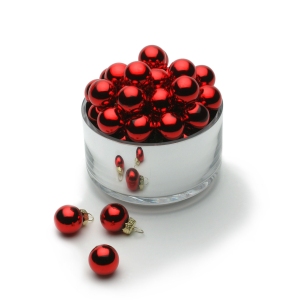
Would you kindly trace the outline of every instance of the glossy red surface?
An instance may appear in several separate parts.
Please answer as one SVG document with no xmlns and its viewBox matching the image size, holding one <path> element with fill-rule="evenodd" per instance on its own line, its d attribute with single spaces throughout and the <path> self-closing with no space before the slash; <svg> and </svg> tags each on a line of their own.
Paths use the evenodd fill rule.
<svg viewBox="0 0 300 300">
<path fill-rule="evenodd" d="M 134 168 L 129 168 L 126 172 L 126 182 L 128 187 L 131 191 L 135 191 L 139 189 L 139 182 L 140 176 L 138 171 Z"/>
<path fill-rule="evenodd" d="M 159 68 L 166 69 L 168 64 L 168 57 L 163 49 L 155 45 L 149 45 L 145 47 L 140 51 L 138 58 L 139 61 L 143 61 L 145 63 L 151 68 Z"/>
<path fill-rule="evenodd" d="M 105 75 L 106 69 L 104 69 L 101 73 L 99 77 L 99 79 L 105 79 Z"/>
<path fill-rule="evenodd" d="M 117 80 L 121 80 L 124 78 L 124 74 L 126 66 L 126 64 L 122 63 L 114 63 L 109 67 L 107 68 L 105 73 L 104 78 L 110 81 Z"/>
<path fill-rule="evenodd" d="M 169 82 L 168 82 L 170 78 L 168 73 L 164 70 L 163 69 L 159 69 L 155 68 L 156 69 L 152 69 L 152 73 L 153 83 L 156 89 L 157 88 L 165 87 L 167 86 Z"/>
<path fill-rule="evenodd" d="M 169 67 L 169 70 L 172 74 L 174 76 L 177 78 L 183 75 L 186 75 L 191 77 L 196 78 L 196 72 L 195 65 L 190 61 L 186 59 L 177 59 L 179 60 L 175 60 Z"/>
<path fill-rule="evenodd" d="M 209 119 L 210 115 L 208 110 L 206 107 L 199 103 L 195 102 L 186 110 L 187 118 L 186 123 L 187 123 L 198 129 L 202 129 L 203 128 L 209 123 Z"/>
<path fill-rule="evenodd" d="M 152 131 L 148 117 L 144 115 L 134 117 L 129 121 L 126 124 L 126 131 L 128 136 L 132 141 L 137 142 L 142 142 L 146 140 L 148 138 Z"/>
<path fill-rule="evenodd" d="M 99 110 L 97 110 L 97 107 L 93 105 L 92 104 L 88 110 L 88 117 L 90 121 L 95 122 L 97 121 L 98 113 L 99 115 Z"/>
<path fill-rule="evenodd" d="M 89 264 L 91 268 L 96 274 L 101 275 L 109 275 L 115 272 L 119 264 L 119 256 L 117 252 L 112 246 L 104 244 L 96 246 L 91 252 L 90 252 L 88 260 Z"/>
<path fill-rule="evenodd" d="M 54 219 L 54 221 L 55 225 L 59 231 L 65 234 L 72 234 L 78 231 L 82 226 L 83 221 L 83 217 L 81 212 L 77 207 L 70 205 L 65 205 L 61 207 L 55 212 Z"/>
<path fill-rule="evenodd" d="M 150 67 L 146 64 L 140 61 L 136 61 L 127 65 L 126 69 L 125 70 L 125 77 L 135 84 L 139 83 L 143 84 L 148 80 L 151 75 L 151 71 Z"/>
<path fill-rule="evenodd" d="M 124 169 L 124 162 L 123 158 L 119 155 L 117 155 L 115 159 L 115 163 L 116 167 L 120 167 L 123 171 Z"/>
<path fill-rule="evenodd" d="M 205 85 L 200 88 L 199 98 L 198 101 L 204 105 L 206 107 L 213 110 L 216 110 L 221 106 L 222 102 L 222 97 L 220 92 L 217 88 L 213 86 Z"/>
<path fill-rule="evenodd" d="M 91 81 L 86 85 L 84 92 L 84 96 L 87 102 L 90 102 L 88 94 L 91 84 L 97 80 L 98 79 L 95 79 Z"/>
<path fill-rule="evenodd" d="M 197 99 L 197 98 L 199 94 L 199 86 L 196 80 L 195 79 L 188 76 L 180 76 L 179 78 L 175 79 L 173 83 L 172 84 L 173 91 L 175 96 L 176 96 L 180 99 L 184 100 L 185 102 L 189 102 Z"/>
<path fill-rule="evenodd" d="M 109 231 L 112 232 L 117 232 L 121 231 L 125 227 L 125 223 L 128 222 L 129 215 L 127 210 L 123 205 L 116 203 L 112 203 L 110 204 L 109 204 L 103 208 L 100 214 L 100 221 L 104 228 Z"/>
<path fill-rule="evenodd" d="M 111 81 L 110 81 L 103 79 L 98 79 L 93 82 L 90 87 L 88 93 L 88 97 L 91 103 L 96 106 L 102 106 L 105 101 L 110 101 L 115 94 L 115 89 Z"/>
<path fill-rule="evenodd" d="M 154 90 L 154 92 L 151 98 L 150 97 L 150 102 L 153 110 L 161 112 L 165 112 L 169 106 L 170 104 L 170 94 L 166 89 L 162 88 L 157 88 L 159 89 Z"/>
<path fill-rule="evenodd" d="M 112 108 L 110 107 L 99 113 L 97 120 L 97 124 L 99 129 L 103 132 L 109 135 L 111 135 L 117 132 L 121 125 L 120 124 L 120 119 L 117 113 L 116 114 L 116 110 L 113 106 Z"/>
<path fill-rule="evenodd" d="M 160 132 L 165 138 L 169 140 L 173 140 L 177 139 L 181 137 L 184 129 L 184 125 L 180 118 L 171 113 L 167 112 L 169 113 L 165 113 L 161 118 L 161 120 L 159 123 L 158 129 Z"/>
<path fill-rule="evenodd" d="M 144 153 L 142 148 L 141 147 L 137 147 L 136 152 L 136 157 L 140 163 L 144 161 Z"/>
<path fill-rule="evenodd" d="M 197 66 L 196 67 L 196 79 L 200 87 L 206 85 L 214 85 L 215 81 L 215 75 L 213 71 L 210 67 L 203 65 L 199 65 Z"/>
<path fill-rule="evenodd" d="M 140 109 L 143 104 L 145 99 L 146 99 L 144 92 L 140 89 L 134 86 L 125 86 L 119 91 L 117 103 L 121 106 L 124 111 L 129 112 Z"/>
</svg>

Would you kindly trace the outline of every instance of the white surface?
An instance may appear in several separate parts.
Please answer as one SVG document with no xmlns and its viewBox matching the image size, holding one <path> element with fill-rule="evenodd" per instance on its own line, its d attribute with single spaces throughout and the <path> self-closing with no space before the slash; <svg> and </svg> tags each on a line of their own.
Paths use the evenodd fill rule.
<svg viewBox="0 0 300 300">
<path fill-rule="evenodd" d="M 299 18 L 297 1 L 197 1 L 197 8 L 194 1 L 113 1 L 109 2 L 99 1 L 2 1 L 0 5 L 1 51 L 0 62 L 2 111 L 1 116 L 1 208 L 2 212 L 1 241 L 1 295 L 8 299 L 188 299 L 299 299 L 300 260 L 299 231 L 300 227 L 299 166 Z M 83 136 L 80 110 L 85 85 L 91 80 L 98 77 L 102 70 L 114 62 L 128 63 L 137 59 L 138 52 L 147 44 L 158 44 L 168 53 L 170 62 L 183 56 L 198 64 L 206 64 L 214 70 L 217 78 L 216 83 L 224 98 L 223 164 L 219 180 L 210 193 L 202 199 L 195 198 L 186 203 L 154 208 L 126 205 L 131 215 L 145 231 L 145 235 L 113 236 L 106 233 L 98 220 L 101 209 L 108 203 L 114 201 L 96 188 L 88 177 L 85 167 Z M 57 207 L 69 203 L 85 209 L 95 215 L 95 221 L 73 238 L 63 238 L 54 227 L 53 216 Z M 94 276 L 87 263 L 88 254 L 93 247 L 102 243 L 111 244 L 120 254 L 120 264 L 115 276 L 104 279 Z"/>
</svg>

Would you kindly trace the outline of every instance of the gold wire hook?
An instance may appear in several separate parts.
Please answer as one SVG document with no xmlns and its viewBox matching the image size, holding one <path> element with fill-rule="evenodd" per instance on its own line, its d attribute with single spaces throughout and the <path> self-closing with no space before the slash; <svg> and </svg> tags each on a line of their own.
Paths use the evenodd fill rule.
<svg viewBox="0 0 300 300">
<path fill-rule="evenodd" d="M 85 225 L 89 222 L 92 222 L 94 219 L 93 215 L 92 215 L 89 213 L 84 209 L 80 209 L 81 212 L 83 217 L 83 225 Z"/>
<path fill-rule="evenodd" d="M 139 233 L 143 233 L 145 232 L 141 229 L 134 226 L 136 223 L 136 221 L 131 217 L 130 216 L 127 223 L 125 223 L 125 226 L 122 230 L 125 234 L 130 235 L 132 231 L 134 231 Z"/>
<path fill-rule="evenodd" d="M 118 180 L 121 181 L 122 181 L 123 177 L 123 173 L 124 173 L 122 168 L 120 167 L 115 168 L 117 169 L 118 176 Z"/>
</svg>

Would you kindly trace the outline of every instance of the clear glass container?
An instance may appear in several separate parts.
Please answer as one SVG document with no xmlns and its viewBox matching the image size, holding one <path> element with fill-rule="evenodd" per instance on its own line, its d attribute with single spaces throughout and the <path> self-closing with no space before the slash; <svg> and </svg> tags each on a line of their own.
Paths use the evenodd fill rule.
<svg viewBox="0 0 300 300">
<path fill-rule="evenodd" d="M 222 140 L 223 103 L 214 118 L 204 129 L 186 138 L 162 143 L 138 143 L 119 140 L 104 134 L 89 121 L 86 111 L 86 101 L 84 100 L 82 106 L 82 111 L 84 135 L 87 171 L 92 181 L 106 193 L 111 196 L 117 199 L 136 204 L 151 205 L 160 205 L 173 203 L 185 200 L 202 192 L 210 186 L 216 177 L 221 164 Z M 148 182 L 142 190 L 132 191 L 128 189 L 125 178 L 126 170 L 135 166 L 136 151 L 137 147 L 142 147 L 145 159 L 140 165 L 136 167 L 140 175 L 144 176 Z M 115 157 L 120 154 L 124 160 L 125 166 L 124 178 L 120 182 L 118 176 L 115 164 Z"/>
</svg>

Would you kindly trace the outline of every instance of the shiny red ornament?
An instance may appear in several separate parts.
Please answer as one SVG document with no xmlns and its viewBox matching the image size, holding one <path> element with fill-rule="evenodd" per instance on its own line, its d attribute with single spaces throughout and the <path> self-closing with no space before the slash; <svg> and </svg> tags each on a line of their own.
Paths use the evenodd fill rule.
<svg viewBox="0 0 300 300">
<path fill-rule="evenodd" d="M 186 59 L 179 59 L 175 61 L 169 66 L 169 70 L 175 78 L 177 78 L 183 75 L 186 75 L 191 77 L 196 78 L 196 69 L 194 64 L 190 61 Z"/>
<path fill-rule="evenodd" d="M 162 116 L 160 121 L 159 124 L 158 129 L 160 132 L 166 139 L 171 140 L 175 140 L 181 138 L 184 129 L 184 125 L 181 119 L 175 115 L 169 112 L 167 112 Z"/>
<path fill-rule="evenodd" d="M 220 92 L 216 87 L 208 85 L 205 85 L 200 88 L 199 98 L 198 101 L 206 107 L 213 110 L 216 110 L 221 106 L 222 102 L 222 97 Z"/>
<path fill-rule="evenodd" d="M 76 232 L 84 225 L 89 221 L 91 221 L 94 219 L 89 219 L 90 214 L 85 211 L 84 209 L 80 209 L 74 206 L 70 205 L 65 205 L 61 207 L 55 212 L 54 219 L 54 221 L 55 225 L 59 231 L 65 234 L 72 234 Z"/>
<path fill-rule="evenodd" d="M 121 122 L 120 118 L 117 113 L 115 108 L 113 107 L 109 107 L 99 113 L 97 120 L 97 124 L 99 129 L 103 132 L 109 135 L 116 133 L 121 126 Z"/>
<path fill-rule="evenodd" d="M 140 89 L 135 86 L 125 86 L 119 91 L 117 103 L 120 105 L 123 110 L 127 112 L 131 112 L 139 110 L 142 106 L 144 102 L 146 99 L 144 92 Z"/>
<path fill-rule="evenodd" d="M 126 64 L 122 63 L 114 63 L 114 64 L 107 68 L 104 76 L 105 78 L 106 79 L 113 82 L 116 80 L 120 80 L 124 79 L 124 75 L 126 66 Z"/>
<path fill-rule="evenodd" d="M 89 109 L 88 110 L 88 117 L 90 121 L 95 122 L 97 121 L 97 116 L 98 118 L 99 111 L 95 105 L 91 105 Z"/>
<path fill-rule="evenodd" d="M 142 190 L 144 188 L 145 180 L 144 176 L 140 175 L 138 171 L 134 168 L 129 168 L 126 172 L 126 181 L 128 188 L 132 191 Z"/>
<path fill-rule="evenodd" d="M 105 79 L 105 75 L 106 69 L 104 69 L 101 73 L 99 77 L 99 79 Z"/>
<path fill-rule="evenodd" d="M 136 61 L 127 65 L 127 66 L 125 70 L 125 77 L 130 80 L 133 84 L 143 84 L 143 85 L 147 83 L 151 75 L 151 71 L 150 67 L 146 64 L 140 61 Z"/>
<path fill-rule="evenodd" d="M 96 274 L 101 275 L 109 275 L 115 272 L 119 264 L 119 256 L 116 250 L 111 246 L 106 244 L 102 244 L 97 246 L 90 252 L 88 260 L 89 264 L 91 268 Z"/>
<path fill-rule="evenodd" d="M 129 215 L 127 209 L 122 205 L 117 203 L 113 203 L 105 206 L 102 210 L 100 214 L 100 221 L 104 228 L 109 231 L 112 232 L 121 232 L 125 227 L 125 223 L 127 223 L 129 218 Z"/>
<path fill-rule="evenodd" d="M 139 115 L 141 116 L 136 116 L 126 123 L 126 131 L 128 136 L 132 141 L 137 142 L 143 142 L 148 138 L 152 131 L 148 117 L 144 115 Z"/>
<path fill-rule="evenodd" d="M 117 155 L 115 159 L 115 163 L 118 175 L 119 182 L 120 181 L 123 179 L 124 169 L 124 162 L 123 158 L 119 155 Z"/>
<path fill-rule="evenodd" d="M 185 122 L 188 124 L 189 124 L 195 128 L 200 129 L 204 128 L 209 122 L 210 115 L 208 110 L 206 107 L 199 103 L 195 102 L 196 103 L 193 103 L 188 107 L 186 111 L 187 119 Z"/>
<path fill-rule="evenodd" d="M 104 79 L 99 79 L 95 81 L 91 84 L 91 85 L 88 92 L 88 97 L 91 103 L 96 106 L 101 106 L 106 102 L 110 102 L 112 98 L 115 94 L 116 92 L 112 82 Z"/>
<path fill-rule="evenodd" d="M 136 152 L 135 166 L 136 165 L 140 165 L 140 162 L 141 164 L 144 160 L 144 153 L 142 147 L 137 147 Z"/>
<path fill-rule="evenodd" d="M 170 94 L 166 89 L 162 88 L 157 88 L 159 89 L 154 90 L 154 92 L 150 99 L 150 102 L 154 111 L 165 112 L 168 108 L 170 105 Z"/>
<path fill-rule="evenodd" d="M 90 102 L 88 94 L 91 84 L 95 82 L 97 79 L 90 81 L 85 88 L 84 93 L 85 98 L 87 102 Z"/>
<path fill-rule="evenodd" d="M 206 85 L 214 85 L 215 81 L 215 75 L 213 71 L 210 67 L 203 65 L 199 65 L 197 66 L 196 67 L 196 79 L 200 87 Z"/>
<path fill-rule="evenodd" d="M 167 87 L 169 83 L 170 79 L 169 75 L 165 70 L 161 69 L 154 68 L 156 69 L 152 69 L 152 72 L 153 84 L 155 88 L 160 88 Z"/>
<path fill-rule="evenodd" d="M 172 87 L 174 95 L 186 102 L 190 102 L 197 99 L 197 98 L 199 94 L 199 86 L 197 82 L 194 78 L 187 76 L 181 76 L 174 80 L 173 84 L 172 82 Z"/>
<path fill-rule="evenodd" d="M 141 50 L 138 57 L 138 60 L 143 62 L 147 64 L 150 68 L 159 68 L 166 69 L 168 64 L 168 57 L 163 49 L 155 45 L 148 45 Z"/>
</svg>

